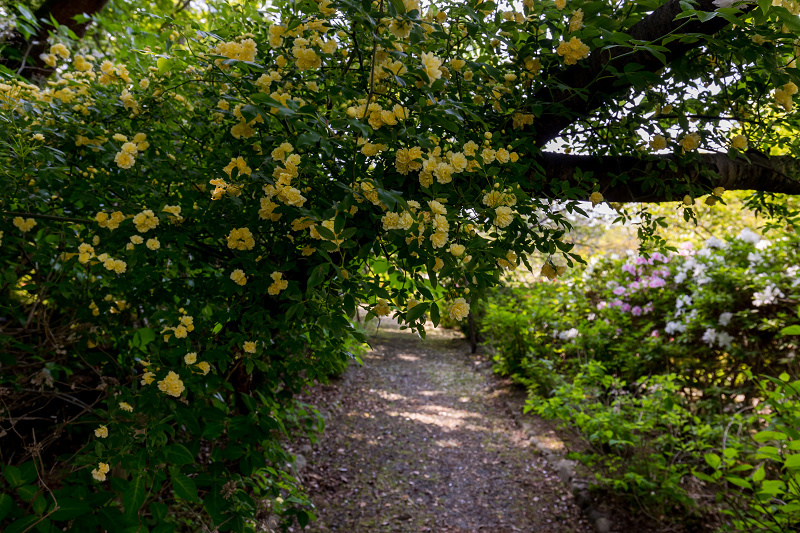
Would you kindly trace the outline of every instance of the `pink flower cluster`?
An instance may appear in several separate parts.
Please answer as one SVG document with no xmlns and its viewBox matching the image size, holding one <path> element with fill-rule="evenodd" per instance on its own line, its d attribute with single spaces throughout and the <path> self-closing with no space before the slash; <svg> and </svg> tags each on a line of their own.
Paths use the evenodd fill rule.
<svg viewBox="0 0 800 533">
<path fill-rule="evenodd" d="M 631 296 L 641 290 L 662 288 L 667 284 L 666 280 L 671 274 L 670 268 L 664 266 L 653 269 L 648 275 L 646 266 L 653 266 L 658 262 L 665 264 L 671 260 L 663 254 L 656 252 L 648 258 L 639 257 L 635 259 L 633 263 L 628 263 L 622 266 L 622 270 L 635 278 L 626 286 L 620 285 L 613 288 L 612 293 L 619 297 L 610 302 L 602 301 L 597 304 L 597 309 L 601 310 L 609 307 L 618 308 L 623 312 L 629 312 L 634 316 L 639 316 L 652 312 L 654 308 L 652 301 L 644 306 L 632 305 L 620 298 Z"/>
</svg>

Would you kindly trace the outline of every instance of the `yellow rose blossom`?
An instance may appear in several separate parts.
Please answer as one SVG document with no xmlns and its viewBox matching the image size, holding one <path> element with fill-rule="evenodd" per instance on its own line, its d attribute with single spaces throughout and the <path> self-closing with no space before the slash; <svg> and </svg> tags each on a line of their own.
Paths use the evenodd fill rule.
<svg viewBox="0 0 800 533">
<path fill-rule="evenodd" d="M 197 353 L 195 352 L 189 352 L 191 353 L 187 353 L 184 357 L 184 360 L 185 364 L 190 365 L 194 364 L 196 362 L 197 358 Z"/>
<path fill-rule="evenodd" d="M 464 298 L 457 298 L 450 307 L 449 311 L 449 315 L 452 320 L 457 321 L 461 321 L 469 315 L 470 309 L 470 305 L 466 302 Z"/>
<path fill-rule="evenodd" d="M 243 350 L 247 353 L 256 353 L 256 343 L 252 341 L 245 341 L 243 345 Z"/>
<path fill-rule="evenodd" d="M 120 402 L 119 407 L 124 411 L 128 412 L 132 412 L 133 411 L 133 407 L 129 404 L 126 402 Z"/>
<path fill-rule="evenodd" d="M 227 244 L 229 248 L 239 250 L 253 250 L 255 243 L 252 233 L 248 228 L 244 227 L 245 228 L 236 228 L 232 229 L 227 238 Z"/>
<path fill-rule="evenodd" d="M 37 224 L 36 220 L 32 218 L 24 219 L 18 216 L 13 219 L 13 225 L 19 229 L 23 233 L 25 233 L 33 228 Z"/>
<path fill-rule="evenodd" d="M 748 143 L 747 138 L 743 135 L 735 135 L 731 141 L 731 146 L 735 149 L 742 151 L 748 150 Z"/>
<path fill-rule="evenodd" d="M 94 431 L 96 437 L 101 438 L 107 438 L 108 436 L 108 431 L 107 426 L 103 425 L 99 427 Z"/>
<path fill-rule="evenodd" d="M 465 250 L 465 246 L 460 244 L 451 244 L 449 250 L 451 254 L 457 257 L 462 255 L 463 254 Z"/>
<path fill-rule="evenodd" d="M 201 371 L 203 375 L 207 375 L 209 372 L 211 368 L 209 363 L 205 361 L 202 361 L 196 365 Z"/>
<path fill-rule="evenodd" d="M 689 133 L 682 138 L 680 142 L 681 145 L 685 151 L 691 151 L 696 149 L 699 147 L 701 139 L 698 133 Z"/>
<path fill-rule="evenodd" d="M 137 231 L 144 233 L 158 226 L 160 220 L 155 215 L 152 210 L 147 209 L 134 216 L 133 221 Z"/>
<path fill-rule="evenodd" d="M 432 53 L 422 53 L 421 58 L 424 70 L 428 78 L 429 85 L 431 85 L 442 76 L 442 72 L 440 69 L 443 61 Z"/>
<path fill-rule="evenodd" d="M 373 313 L 378 316 L 388 316 L 391 311 L 387 301 L 384 299 L 379 299 L 376 305 L 373 309 Z"/>
<path fill-rule="evenodd" d="M 494 224 L 500 228 L 505 228 L 513 222 L 513 212 L 508 206 L 502 206 L 495 209 L 496 216 Z"/>
<path fill-rule="evenodd" d="M 602 202 L 604 198 L 602 194 L 598 192 L 594 192 L 589 196 L 589 201 L 591 201 L 593 205 L 594 206 Z"/>
<path fill-rule="evenodd" d="M 247 278 L 243 270 L 239 269 L 235 269 L 230 275 L 230 279 L 236 283 L 241 286 L 245 285 L 247 282 Z"/>
<path fill-rule="evenodd" d="M 665 149 L 667 146 L 666 138 L 661 135 L 654 135 L 652 139 L 650 140 L 649 145 L 651 149 L 655 151 Z"/>
<path fill-rule="evenodd" d="M 100 481 L 106 481 L 106 474 L 109 472 L 110 468 L 108 464 L 100 462 L 97 468 L 93 470 L 91 474 L 95 480 Z"/>
<path fill-rule="evenodd" d="M 558 55 L 564 57 L 565 64 L 570 65 L 574 65 L 580 60 L 588 57 L 590 51 L 589 47 L 576 37 L 572 37 L 568 42 L 561 42 L 556 51 Z"/>
<path fill-rule="evenodd" d="M 156 375 L 152 372 L 148 371 L 142 375 L 141 384 L 142 385 L 149 385 L 153 383 L 155 376 Z"/>
<path fill-rule="evenodd" d="M 157 250 L 161 247 L 160 242 L 157 238 L 151 238 L 146 241 L 146 247 L 151 250 Z"/>
<path fill-rule="evenodd" d="M 164 379 L 158 382 L 158 389 L 167 394 L 175 397 L 179 397 L 185 389 L 185 387 L 178 374 L 171 370 Z"/>
<path fill-rule="evenodd" d="M 288 280 L 282 279 L 282 273 L 275 271 L 270 276 L 274 282 L 268 287 L 268 294 L 273 295 L 277 295 L 288 287 Z"/>
</svg>

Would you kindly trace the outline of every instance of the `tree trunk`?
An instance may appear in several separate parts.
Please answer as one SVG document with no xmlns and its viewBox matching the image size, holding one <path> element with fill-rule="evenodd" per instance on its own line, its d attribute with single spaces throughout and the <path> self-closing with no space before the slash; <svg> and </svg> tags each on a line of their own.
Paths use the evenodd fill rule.
<svg viewBox="0 0 800 533">
<path fill-rule="evenodd" d="M 83 38 L 89 22 L 79 23 L 73 18 L 82 14 L 89 16 L 96 14 L 107 4 L 109 0 L 47 0 L 34 14 L 35 18 L 42 24 L 39 33 L 26 41 L 20 33 L 16 32 L 4 43 L 7 48 L 17 52 L 16 57 L 0 57 L 0 64 L 29 80 L 41 80 L 50 76 L 55 69 L 43 64 L 39 58 L 40 54 L 48 52 L 49 48 L 47 41 L 48 33 L 56 30 L 50 21 L 51 17 L 60 25 L 66 26 L 79 38 Z"/>
<path fill-rule="evenodd" d="M 682 0 L 670 0 L 627 30 L 622 29 L 635 41 L 649 43 L 663 48 L 663 60 L 652 53 L 641 49 L 630 55 L 631 48 L 626 46 L 596 49 L 586 60 L 568 68 L 547 81 L 546 85 L 532 96 L 533 101 L 547 102 L 544 112 L 536 123 L 535 144 L 540 147 L 557 137 L 563 129 L 608 102 L 611 97 L 625 93 L 632 85 L 619 76 L 627 65 L 637 64 L 642 67 L 638 72 L 656 72 L 697 46 L 697 37 L 671 40 L 666 44 L 662 44 L 665 38 L 683 34 L 712 35 L 731 24 L 719 15 L 703 23 L 696 19 L 674 19 L 683 11 Z M 699 0 L 695 9 L 699 11 L 715 12 L 716 8 L 712 0 Z M 756 7 L 755 3 L 742 5 L 742 13 L 746 12 Z"/>
<path fill-rule="evenodd" d="M 640 158 L 633 156 L 596 156 L 543 153 L 540 160 L 541 171 L 532 175 L 525 191 L 545 197 L 562 197 L 563 190 L 559 183 L 566 181 L 573 187 L 580 187 L 591 192 L 595 179 L 605 200 L 619 202 L 659 202 L 681 200 L 686 192 L 672 191 L 666 186 L 671 183 L 690 183 L 702 186 L 707 191 L 720 186 L 728 190 L 756 190 L 764 192 L 800 195 L 800 161 L 788 156 L 769 157 L 755 151 L 751 151 L 733 160 L 726 154 L 696 154 L 694 164 L 681 164 L 675 156 L 669 155 Z M 590 172 L 590 177 L 582 182 L 575 178 L 577 168 L 584 174 Z"/>
</svg>

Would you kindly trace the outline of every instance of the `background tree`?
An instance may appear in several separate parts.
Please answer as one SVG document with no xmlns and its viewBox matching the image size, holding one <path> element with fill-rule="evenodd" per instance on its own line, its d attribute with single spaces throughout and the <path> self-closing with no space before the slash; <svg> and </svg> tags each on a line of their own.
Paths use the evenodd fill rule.
<svg viewBox="0 0 800 533">
<path fill-rule="evenodd" d="M 795 43 L 796 3 L 722 8 L 701 1 L 692 10 L 679 3 L 526 2 L 522 10 L 485 1 L 421 5 L 414 0 L 373 2 L 303 0 L 274 6 L 209 3 L 207 12 L 168 14 L 113 5 L 97 39 L 74 42 L 59 34 L 38 57 L 58 74 L 40 87 L 8 75 L 0 85 L 3 241 L 0 253 L 3 275 L 2 350 L 5 432 L 0 458 L 5 466 L 0 516 L 5 531 L 93 530 L 110 521 L 130 528 L 250 530 L 273 513 L 304 524 L 311 516 L 282 444 L 287 435 L 316 428 L 317 419 L 291 399 L 306 384 L 342 369 L 360 336 L 349 323 L 358 306 L 369 307 L 368 317 L 391 315 L 423 335 L 425 321 L 462 320 L 470 310 L 466 300 L 484 292 L 536 251 L 546 256 L 545 273 L 561 272 L 553 257 L 578 260 L 564 236 L 571 226 L 568 214 L 586 209 L 579 201 L 683 199 L 689 219 L 694 198 L 726 187 L 795 192 L 797 143 Z M 576 154 L 555 154 L 551 141 Z M 795 214 L 773 202 L 791 222 Z M 387 267 L 376 273 L 376 257 Z"/>
</svg>

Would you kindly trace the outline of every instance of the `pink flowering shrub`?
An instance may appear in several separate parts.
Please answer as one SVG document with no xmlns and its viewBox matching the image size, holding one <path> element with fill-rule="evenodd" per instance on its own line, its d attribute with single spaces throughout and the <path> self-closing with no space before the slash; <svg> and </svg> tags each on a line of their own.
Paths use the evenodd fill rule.
<svg viewBox="0 0 800 533">
<path fill-rule="evenodd" d="M 763 236 L 747 231 L 723 239 L 711 238 L 701 247 L 682 246 L 679 252 L 666 255 L 592 258 L 584 269 L 557 281 L 547 280 L 495 291 L 486 305 L 483 333 L 495 355 L 497 371 L 512 375 L 532 392 L 528 408 L 576 427 L 592 450 L 580 458 L 604 467 L 599 479 L 603 487 L 636 496 L 635 500 L 657 514 L 675 512 L 682 520 L 698 511 L 697 502 L 689 497 L 694 473 L 707 480 L 709 466 L 704 457 L 725 447 L 736 450 L 742 464 L 756 460 L 756 446 L 748 436 L 771 425 L 769 413 L 760 413 L 757 406 L 767 397 L 777 402 L 770 381 L 752 377 L 757 374 L 778 377 L 787 382 L 800 379 L 800 366 L 795 356 L 799 338 L 781 333 L 797 329 L 800 291 L 800 240 L 792 233 Z M 755 490 L 737 493 L 722 485 L 707 490 L 729 493 L 728 505 L 705 510 L 726 514 L 733 506 L 748 507 Z M 767 474 L 774 484 L 797 469 L 781 470 L 782 454 Z M 733 419 L 740 429 L 734 437 L 726 430 Z M 784 478 L 781 490 L 791 491 Z"/>
</svg>

